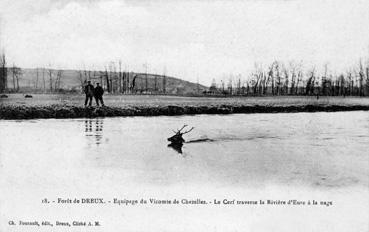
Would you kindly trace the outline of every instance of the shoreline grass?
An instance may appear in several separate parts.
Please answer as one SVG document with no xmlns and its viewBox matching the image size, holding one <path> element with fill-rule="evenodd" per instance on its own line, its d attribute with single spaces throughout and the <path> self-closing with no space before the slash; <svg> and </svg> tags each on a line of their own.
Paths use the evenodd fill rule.
<svg viewBox="0 0 369 232">
<path fill-rule="evenodd" d="M 26 119 L 49 118 L 81 118 L 104 117 L 129 116 L 157 116 L 164 115 L 168 116 L 206 114 L 260 113 L 316 112 L 325 112 L 369 110 L 369 98 L 349 97 L 320 97 L 319 100 L 314 97 L 286 96 L 281 97 L 277 96 L 271 97 L 236 97 L 228 98 L 194 97 L 164 96 L 156 95 L 108 95 L 104 97 L 107 107 L 96 107 L 94 101 L 92 107 L 84 107 L 84 95 L 51 95 L 35 94 L 31 99 L 25 99 L 23 95 L 19 94 L 10 94 L 8 98 L 0 99 L 0 119 Z"/>
</svg>

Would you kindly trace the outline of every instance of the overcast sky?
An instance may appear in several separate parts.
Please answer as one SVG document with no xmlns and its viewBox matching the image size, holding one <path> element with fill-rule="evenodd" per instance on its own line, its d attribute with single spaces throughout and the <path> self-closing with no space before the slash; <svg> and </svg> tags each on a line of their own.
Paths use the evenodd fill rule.
<svg viewBox="0 0 369 232">
<path fill-rule="evenodd" d="M 314 64 L 318 66 L 328 63 L 332 69 L 340 71 L 350 68 L 362 57 L 367 59 L 369 52 L 369 0 L 306 1 L 296 0 L 249 0 L 245 1 L 231 0 L 226 1 L 194 0 L 189 1 L 171 0 L 142 0 L 138 1 L 98 0 L 26 0 L 22 1 L 0 0 L 1 26 L 1 44 L 5 51 L 9 62 L 22 67 L 52 66 L 56 68 L 87 68 L 102 69 L 112 61 L 122 60 L 123 66 L 135 71 L 145 71 L 144 64 L 148 63 L 148 72 L 163 73 L 166 69 L 166 74 L 193 81 L 199 78 L 202 83 L 209 84 L 213 78 L 218 79 L 230 73 L 246 75 L 254 68 L 255 61 L 266 66 L 274 60 L 289 61 L 293 60 L 298 61 L 303 60 L 306 67 Z"/>
</svg>

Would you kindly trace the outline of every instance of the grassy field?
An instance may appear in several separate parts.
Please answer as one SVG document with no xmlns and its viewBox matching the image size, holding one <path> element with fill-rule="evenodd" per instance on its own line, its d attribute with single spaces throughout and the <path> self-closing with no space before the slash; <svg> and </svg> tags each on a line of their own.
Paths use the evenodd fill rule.
<svg viewBox="0 0 369 232">
<path fill-rule="evenodd" d="M 84 95 L 72 95 L 64 94 L 60 95 L 34 94 L 32 98 L 26 98 L 21 94 L 9 94 L 7 98 L 0 98 L 0 119 L 18 119 L 41 118 L 68 118 L 91 117 L 128 116 L 146 116 L 169 115 L 198 114 L 218 114 L 241 113 L 267 113 L 290 112 L 342 111 L 355 110 L 369 110 L 369 98 L 349 97 L 320 97 L 318 100 L 316 97 L 286 96 L 264 97 L 238 97 L 226 98 L 204 97 L 187 97 L 171 96 L 149 95 L 105 95 L 104 99 L 106 107 L 97 107 L 94 101 L 92 107 L 84 108 Z"/>
<path fill-rule="evenodd" d="M 170 105 L 181 106 L 216 106 L 225 105 L 238 106 L 245 105 L 250 106 L 254 105 L 271 106 L 291 106 L 314 105 L 333 105 L 354 106 L 356 105 L 369 106 L 369 98 L 351 97 L 321 97 L 318 99 L 312 96 L 291 96 L 245 97 L 230 97 L 226 98 L 210 97 L 186 97 L 174 96 L 152 95 L 105 95 L 104 100 L 107 106 L 115 107 L 138 106 L 143 106 L 147 107 L 154 106 L 166 106 Z M 79 106 L 83 106 L 84 102 L 84 95 L 78 95 L 62 94 L 58 95 L 42 94 L 32 94 L 33 98 L 26 98 L 21 94 L 8 94 L 8 98 L 0 98 L 0 104 L 4 105 L 35 106 L 62 105 Z M 92 106 L 96 105 L 94 101 Z"/>
</svg>

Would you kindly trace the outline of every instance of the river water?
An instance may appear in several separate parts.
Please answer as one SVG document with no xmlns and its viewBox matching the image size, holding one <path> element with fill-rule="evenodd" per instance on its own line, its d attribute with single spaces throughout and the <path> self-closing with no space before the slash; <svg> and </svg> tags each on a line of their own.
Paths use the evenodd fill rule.
<svg viewBox="0 0 369 232">
<path fill-rule="evenodd" d="M 203 199 L 224 198 L 248 200 L 255 199 L 297 199 L 301 200 L 314 199 L 334 202 L 332 207 L 298 208 L 287 209 L 282 207 L 260 208 L 221 207 L 209 206 L 197 209 L 148 207 L 144 212 L 138 208 L 123 209 L 114 207 L 103 211 L 100 220 L 111 221 L 105 225 L 105 229 L 119 225 L 115 221 L 126 212 L 125 217 L 127 221 L 124 226 L 139 231 L 148 229 L 185 231 L 218 230 L 227 231 L 242 227 L 264 231 L 280 229 L 312 230 L 324 227 L 328 231 L 346 230 L 365 231 L 369 229 L 367 211 L 369 187 L 369 112 L 337 112 L 332 113 L 315 113 L 207 115 L 168 117 L 139 117 L 84 119 L 60 119 L 9 121 L 0 121 L 0 175 L 2 194 L 1 203 L 11 217 L 34 214 L 35 209 L 42 209 L 45 213 L 38 213 L 39 217 L 45 217 L 51 212 L 68 221 L 69 210 L 78 215 L 82 212 L 89 218 L 95 218 L 99 208 L 52 205 L 46 207 L 38 202 L 45 197 L 52 199 L 74 197 L 134 198 L 153 197 L 163 199 L 175 197 L 190 199 Z M 168 137 L 185 124 L 195 129 L 183 137 L 187 142 L 180 148 L 168 147 Z M 221 216 L 212 218 L 208 213 L 218 212 Z M 287 225 L 279 220 L 295 218 Z M 168 214 L 172 215 L 170 222 L 164 222 Z M 343 214 L 347 219 L 337 221 Z M 316 223 L 316 215 L 323 219 Z M 351 212 L 360 212 L 355 217 Z M 251 220 L 240 217 L 240 213 Z M 8 202 L 10 195 L 13 202 Z M 145 220 L 138 224 L 140 218 Z"/>
</svg>

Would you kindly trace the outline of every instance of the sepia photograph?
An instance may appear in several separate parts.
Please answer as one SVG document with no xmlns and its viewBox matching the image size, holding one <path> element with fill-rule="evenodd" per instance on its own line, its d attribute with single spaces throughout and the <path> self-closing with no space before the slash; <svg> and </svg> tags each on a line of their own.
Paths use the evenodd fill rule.
<svg viewBox="0 0 369 232">
<path fill-rule="evenodd" d="M 238 231 L 283 232 L 290 231 L 369 232 L 369 0 L 65 0 L 0 0 L 0 232 L 113 232 L 118 231 L 141 232 L 234 232 Z"/>
</svg>

